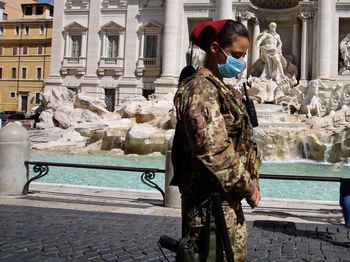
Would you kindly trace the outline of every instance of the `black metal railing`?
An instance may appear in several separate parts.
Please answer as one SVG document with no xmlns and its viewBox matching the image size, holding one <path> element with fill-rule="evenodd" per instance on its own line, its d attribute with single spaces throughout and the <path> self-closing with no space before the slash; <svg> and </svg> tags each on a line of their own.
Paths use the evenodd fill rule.
<svg viewBox="0 0 350 262">
<path fill-rule="evenodd" d="M 30 161 L 25 161 L 26 166 L 28 175 L 29 175 L 29 165 L 33 165 L 33 171 L 36 175 L 31 178 L 28 178 L 28 180 L 24 186 L 23 190 L 23 194 L 27 194 L 29 191 L 29 186 L 31 182 L 47 175 L 49 171 L 49 166 L 90 169 L 108 170 L 119 171 L 125 171 L 142 173 L 141 178 L 142 183 L 146 184 L 146 185 L 159 191 L 163 198 L 163 205 L 164 203 L 165 194 L 162 188 L 152 181 L 155 177 L 156 173 L 160 173 L 165 174 L 165 169 L 151 168 L 127 167 L 115 166 L 99 165 L 85 164 L 63 163 L 52 162 Z M 260 178 L 264 179 L 287 180 L 317 181 L 332 182 L 340 182 L 342 178 L 340 177 L 318 176 L 291 175 L 282 175 L 264 174 L 260 174 Z"/>
<path fill-rule="evenodd" d="M 315 181 L 334 182 L 340 182 L 342 178 L 340 177 L 319 176 L 313 176 L 295 175 L 282 175 L 264 174 L 260 174 L 259 177 L 263 179 L 267 179 L 284 180 L 296 180 Z"/>
<path fill-rule="evenodd" d="M 126 171 L 142 173 L 141 178 L 142 183 L 146 184 L 146 185 L 159 191 L 163 198 L 163 204 L 164 200 L 165 194 L 162 188 L 157 185 L 154 181 L 152 181 L 155 177 L 156 173 L 165 173 L 165 169 L 150 168 L 128 167 L 115 166 L 99 165 L 85 164 L 63 163 L 52 162 L 30 161 L 25 161 L 25 165 L 27 169 L 27 173 L 29 176 L 29 165 L 33 165 L 33 171 L 36 175 L 28 179 L 23 188 L 23 194 L 27 194 L 29 191 L 29 187 L 30 183 L 34 181 L 47 175 L 49 171 L 49 166 L 62 167 L 76 168 L 93 169 L 105 170 L 122 171 Z"/>
</svg>

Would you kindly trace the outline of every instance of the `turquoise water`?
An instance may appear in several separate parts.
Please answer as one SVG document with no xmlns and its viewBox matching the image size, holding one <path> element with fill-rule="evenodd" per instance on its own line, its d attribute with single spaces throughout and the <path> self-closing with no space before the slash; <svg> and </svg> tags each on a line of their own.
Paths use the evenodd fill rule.
<svg viewBox="0 0 350 262">
<path fill-rule="evenodd" d="M 37 182 L 79 185 L 147 190 L 154 190 L 142 183 L 140 179 L 141 173 L 118 171 L 101 170 L 57 167 L 49 167 L 50 170 L 48 175 L 36 181 Z M 339 193 L 339 183 L 335 182 L 292 181 L 261 179 L 261 190 L 264 198 L 287 199 L 328 200 L 337 201 Z M 115 156 L 93 155 L 76 155 L 53 152 L 32 151 L 30 159 L 34 161 L 59 162 L 66 163 L 76 163 L 119 166 L 140 167 L 148 167 L 164 169 L 165 163 L 165 156 Z M 276 174 L 303 175 L 326 176 L 335 176 L 350 177 L 350 166 L 336 166 L 321 164 L 310 162 L 267 162 L 262 164 L 261 173 Z M 164 174 L 157 174 L 154 180 L 160 187 L 164 188 Z M 36 175 L 32 170 L 30 176 Z"/>
</svg>

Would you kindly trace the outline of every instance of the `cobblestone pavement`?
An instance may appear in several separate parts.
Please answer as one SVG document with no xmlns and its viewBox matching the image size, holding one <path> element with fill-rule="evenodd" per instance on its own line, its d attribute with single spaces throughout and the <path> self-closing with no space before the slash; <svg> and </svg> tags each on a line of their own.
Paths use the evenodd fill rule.
<svg viewBox="0 0 350 262">
<path fill-rule="evenodd" d="M 0 205 L 0 261 L 166 261 L 157 246 L 157 241 L 160 235 L 165 234 L 178 239 L 180 232 L 180 218 L 171 216 L 159 216 L 85 211 L 64 209 L 14 205 Z M 341 225 L 310 223 L 304 223 L 264 220 L 248 221 L 249 230 L 248 261 L 350 261 L 350 230 Z M 174 260 L 174 256 L 171 252 L 164 250 L 170 262 Z"/>
</svg>

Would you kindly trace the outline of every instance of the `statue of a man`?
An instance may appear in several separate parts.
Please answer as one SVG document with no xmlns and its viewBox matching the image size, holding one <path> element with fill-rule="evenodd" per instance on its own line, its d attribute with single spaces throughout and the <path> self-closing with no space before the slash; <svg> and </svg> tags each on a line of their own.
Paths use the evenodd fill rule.
<svg viewBox="0 0 350 262">
<path fill-rule="evenodd" d="M 262 76 L 267 79 L 271 79 L 278 82 L 287 78 L 284 73 L 283 67 L 286 66 L 287 62 L 285 58 L 283 57 L 282 52 L 282 43 L 279 35 L 276 31 L 277 25 L 272 21 L 269 25 L 269 30 L 266 30 L 259 34 L 256 40 L 256 44 L 260 50 L 260 57 L 265 64 L 264 70 Z"/>
<path fill-rule="evenodd" d="M 348 33 L 346 37 L 341 41 L 339 46 L 344 65 L 345 68 L 343 69 L 350 70 L 350 33 Z"/>
</svg>

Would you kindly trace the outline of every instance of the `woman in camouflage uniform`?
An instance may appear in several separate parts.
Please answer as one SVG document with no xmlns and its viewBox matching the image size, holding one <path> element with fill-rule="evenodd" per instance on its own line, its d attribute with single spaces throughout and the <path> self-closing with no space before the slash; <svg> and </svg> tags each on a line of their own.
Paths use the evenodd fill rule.
<svg viewBox="0 0 350 262">
<path fill-rule="evenodd" d="M 174 139 L 172 155 L 175 175 L 172 184 L 179 187 L 182 198 L 182 207 L 183 237 L 192 239 L 200 261 L 225 261 L 225 256 L 223 250 L 221 236 L 218 234 L 209 199 L 212 192 L 219 192 L 223 200 L 222 204 L 229 236 L 236 261 L 245 261 L 246 255 L 247 232 L 240 200 L 245 199 L 252 208 L 257 207 L 261 198 L 258 180 L 258 171 L 260 164 L 260 155 L 256 144 L 253 139 L 252 126 L 244 106 L 242 94 L 233 88 L 224 84 L 223 78 L 235 77 L 245 69 L 244 55 L 249 46 L 249 36 L 246 27 L 239 22 L 231 20 L 220 20 L 212 22 L 202 22 L 195 27 L 191 35 L 191 41 L 207 53 L 205 66 L 192 75 L 181 82 L 174 99 L 178 120 Z"/>
</svg>

